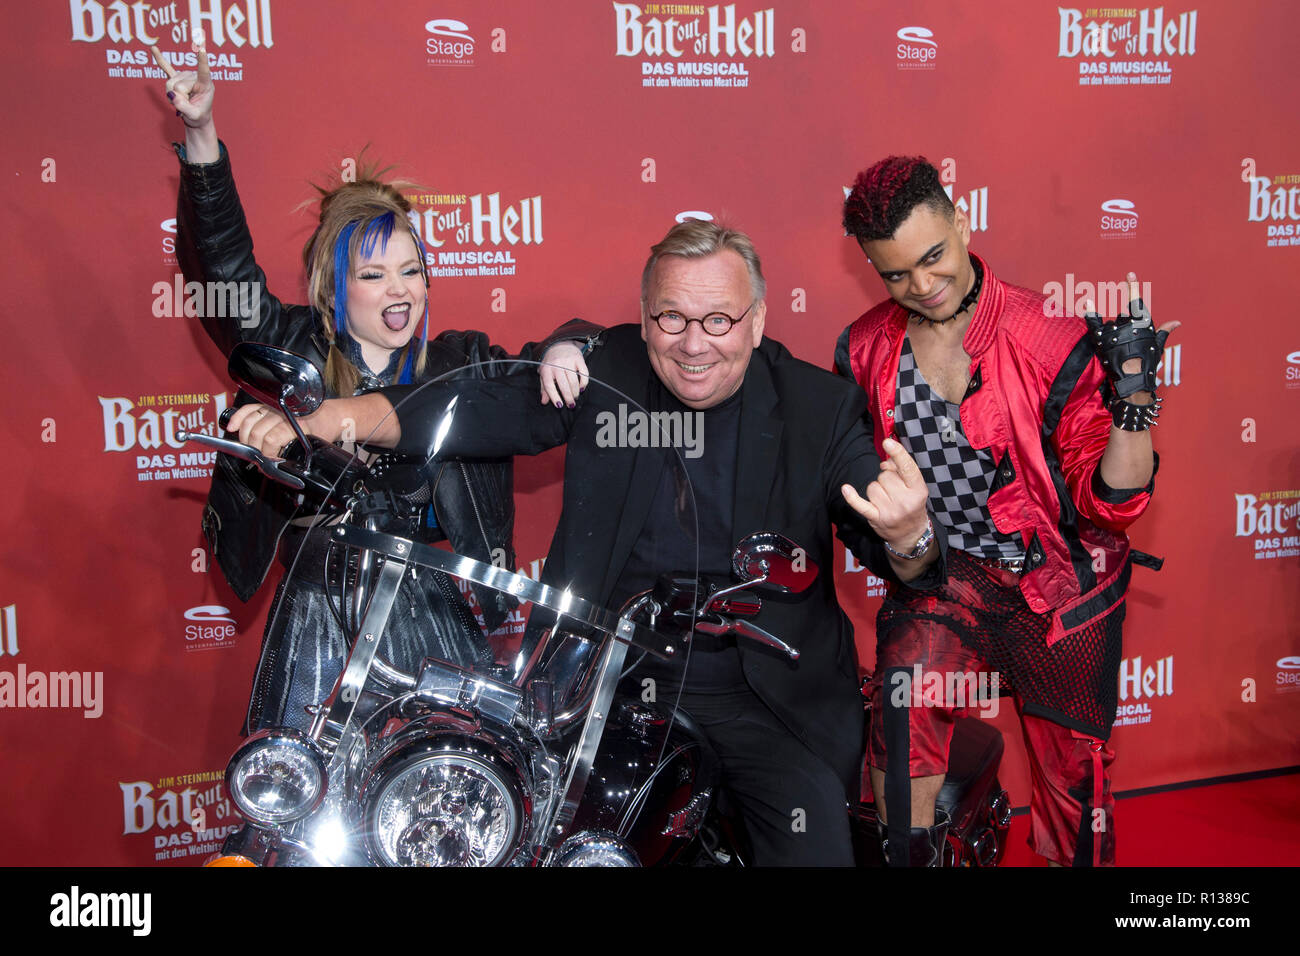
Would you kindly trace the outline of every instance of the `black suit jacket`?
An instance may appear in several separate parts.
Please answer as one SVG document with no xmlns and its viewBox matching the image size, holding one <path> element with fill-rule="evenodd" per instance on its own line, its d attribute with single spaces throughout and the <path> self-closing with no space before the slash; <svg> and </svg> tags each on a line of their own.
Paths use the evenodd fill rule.
<svg viewBox="0 0 1300 956">
<path fill-rule="evenodd" d="M 801 595 L 767 598 L 755 622 L 800 650 L 799 662 L 750 641 L 738 640 L 745 675 L 754 691 L 800 739 L 832 765 L 853 793 L 859 771 L 863 719 L 853 627 L 835 598 L 832 526 L 853 553 L 879 575 L 893 578 L 880 538 L 844 502 L 839 486 L 847 481 L 861 491 L 878 475 L 880 463 L 864 420 L 868 403 L 860 386 L 795 358 L 780 344 L 765 337 L 753 354 L 743 383 L 730 544 L 755 531 L 777 531 L 797 542 L 821 571 L 815 584 Z M 567 442 L 563 507 L 542 578 L 604 605 L 614 591 L 654 499 L 661 475 L 663 448 L 605 448 L 597 440 L 600 414 L 615 413 L 623 398 L 611 389 L 593 384 L 572 410 L 539 405 L 535 374 L 484 381 L 429 388 L 397 409 L 402 432 L 400 451 L 433 454 L 437 425 L 454 396 L 454 422 L 437 445 L 438 455 L 489 456 L 536 453 Z M 638 325 L 625 325 L 610 329 L 589 360 L 592 376 L 654 412 L 664 392 L 649 363 Z M 395 388 L 389 395 L 396 405 L 407 393 Z"/>
</svg>

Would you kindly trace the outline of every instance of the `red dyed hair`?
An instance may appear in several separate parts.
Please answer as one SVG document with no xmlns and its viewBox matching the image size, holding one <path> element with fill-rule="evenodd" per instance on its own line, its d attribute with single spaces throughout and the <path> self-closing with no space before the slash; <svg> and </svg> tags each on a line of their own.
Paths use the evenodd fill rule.
<svg viewBox="0 0 1300 956">
<path fill-rule="evenodd" d="M 844 205 L 843 225 L 847 233 L 861 241 L 890 239 L 917 205 L 928 204 L 937 211 L 952 215 L 955 208 L 940 184 L 937 169 L 922 156 L 891 156 L 881 160 L 859 174 Z"/>
</svg>

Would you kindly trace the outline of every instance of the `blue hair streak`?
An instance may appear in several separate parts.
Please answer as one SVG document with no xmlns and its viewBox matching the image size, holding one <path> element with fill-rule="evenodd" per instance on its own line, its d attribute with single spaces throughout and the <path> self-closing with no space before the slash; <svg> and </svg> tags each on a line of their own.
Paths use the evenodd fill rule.
<svg viewBox="0 0 1300 956">
<path fill-rule="evenodd" d="M 359 223 L 354 221 L 347 224 L 340 232 L 334 247 L 334 322 L 336 334 L 344 334 L 347 330 L 346 302 L 347 298 L 347 283 L 351 270 L 351 258 L 349 251 L 352 237 Z M 357 253 L 359 259 L 369 258 L 377 244 L 385 251 L 395 225 L 395 214 L 390 211 L 369 221 L 362 234 Z"/>
<path fill-rule="evenodd" d="M 346 316 L 347 282 L 351 267 L 349 252 L 350 239 L 359 223 L 350 222 L 341 230 L 334 247 L 334 300 L 333 305 L 335 332 L 337 336 L 346 333 Z"/>
</svg>

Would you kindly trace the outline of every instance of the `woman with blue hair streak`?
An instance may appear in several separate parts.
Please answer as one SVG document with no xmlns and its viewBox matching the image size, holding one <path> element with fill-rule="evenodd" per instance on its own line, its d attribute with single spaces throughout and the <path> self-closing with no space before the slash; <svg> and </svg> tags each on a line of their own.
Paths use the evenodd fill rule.
<svg viewBox="0 0 1300 956">
<path fill-rule="evenodd" d="M 418 383 L 468 365 L 475 376 L 507 374 L 514 363 L 480 332 L 444 332 L 431 338 L 424 245 L 409 221 L 410 205 L 396 187 L 363 170 L 358 179 L 321 192 L 319 224 L 304 248 L 310 305 L 286 305 L 265 291 L 265 275 L 258 266 L 225 146 L 218 140 L 212 118 L 213 90 L 201 31 L 195 31 L 198 72 L 176 72 L 155 47 L 154 55 L 167 76 L 166 95 L 185 126 L 185 143 L 175 145 L 180 162 L 176 252 L 187 281 L 236 283 L 238 305 L 229 316 L 201 316 L 204 328 L 224 354 L 242 340 L 273 344 L 307 357 L 321 369 L 329 396 L 348 396 L 387 385 Z M 246 602 L 261 587 L 278 551 L 286 569 L 268 619 L 244 732 L 275 726 L 310 727 L 309 708 L 327 697 L 341 671 L 348 647 L 326 581 L 328 529 L 313 524 L 289 493 L 237 459 L 218 453 L 202 527 L 221 570 L 237 596 Z M 427 541 L 448 538 L 456 551 L 489 563 L 504 556 L 514 568 L 512 478 L 510 462 L 420 463 L 430 484 L 433 504 L 417 534 Z M 460 591 L 444 576 L 424 569 L 403 578 L 380 653 L 396 666 L 412 671 L 426 655 L 466 664 L 491 661 L 491 650 Z M 571 322 L 545 353 L 540 385 L 542 401 L 570 405 L 585 382 L 586 368 L 576 343 L 598 329 Z M 277 410 L 260 406 L 249 443 L 287 442 L 293 434 Z M 498 628 L 511 609 L 503 595 L 486 589 L 477 594 L 486 630 Z M 529 359 L 543 350 L 530 344 L 520 357 Z M 241 392 L 235 404 L 250 402 Z"/>
</svg>

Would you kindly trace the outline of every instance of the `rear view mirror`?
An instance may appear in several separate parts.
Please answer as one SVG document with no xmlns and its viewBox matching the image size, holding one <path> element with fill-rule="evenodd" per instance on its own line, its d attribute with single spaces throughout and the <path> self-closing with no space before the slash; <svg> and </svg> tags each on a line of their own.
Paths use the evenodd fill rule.
<svg viewBox="0 0 1300 956">
<path fill-rule="evenodd" d="M 747 536 L 741 540 L 732 556 L 732 570 L 738 578 L 752 585 L 775 590 L 780 593 L 801 593 L 815 581 L 819 572 L 818 566 L 809 559 L 805 550 L 786 537 L 774 532 L 759 532 Z"/>
<path fill-rule="evenodd" d="M 231 377 L 256 399 L 264 404 L 281 407 L 293 417 L 310 415 L 320 407 L 325 397 L 323 381 L 319 370 L 307 359 L 289 351 L 260 343 L 242 342 L 235 346 L 229 357 L 228 370 Z"/>
</svg>

